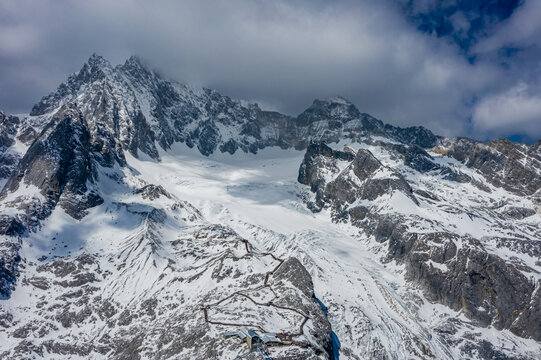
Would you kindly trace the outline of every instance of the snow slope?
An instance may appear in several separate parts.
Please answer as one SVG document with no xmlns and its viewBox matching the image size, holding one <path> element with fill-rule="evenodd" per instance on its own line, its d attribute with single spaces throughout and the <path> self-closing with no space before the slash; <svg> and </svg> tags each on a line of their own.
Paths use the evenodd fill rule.
<svg viewBox="0 0 541 360">
<path fill-rule="evenodd" d="M 341 358 L 353 358 L 366 353 L 400 359 L 417 355 L 421 357 L 425 348 L 438 358 L 460 358 L 460 350 L 441 343 L 431 334 L 449 319 L 459 319 L 463 322 L 462 333 L 454 335 L 460 340 L 464 333 L 481 332 L 476 341 L 485 340 L 493 344 L 514 344 L 516 350 L 530 356 L 541 351 L 538 343 L 520 338 L 506 331 L 475 328 L 464 315 L 427 301 L 416 287 L 405 281 L 402 268 L 392 263 L 382 264 L 377 255 L 384 256 L 384 248 L 351 226 L 332 222 L 327 211 L 315 214 L 307 210 L 303 202 L 307 189 L 296 181 L 299 164 L 304 153 L 293 150 L 264 149 L 258 154 L 219 154 L 203 157 L 196 151 L 180 144 L 169 152 L 160 154 L 161 161 L 131 159 L 127 160 L 149 182 L 162 185 L 180 198 L 186 199 L 201 211 L 204 217 L 215 223 L 224 223 L 261 248 L 271 250 L 279 255 L 299 257 L 313 276 L 316 295 L 329 307 L 329 319 L 342 345 Z M 380 207 L 403 213 L 408 199 L 397 200 L 394 196 L 385 204 L 382 198 Z M 468 220 L 457 214 L 446 223 L 465 231 Z M 427 209 L 428 218 L 442 218 L 439 214 Z M 491 231 L 489 223 L 478 231 Z M 353 148 L 359 144 L 346 144 Z M 449 198 L 452 204 L 456 199 Z"/>
</svg>

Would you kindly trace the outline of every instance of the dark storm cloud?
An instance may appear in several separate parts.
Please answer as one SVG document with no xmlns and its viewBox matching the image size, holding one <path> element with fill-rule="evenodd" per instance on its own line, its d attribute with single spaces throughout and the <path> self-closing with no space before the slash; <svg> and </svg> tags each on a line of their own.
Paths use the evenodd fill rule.
<svg viewBox="0 0 541 360">
<path fill-rule="evenodd" d="M 468 135 L 482 138 L 524 133 L 533 137 L 541 137 L 538 106 L 540 95 L 536 74 L 539 59 L 535 17 L 524 15 L 527 27 L 512 23 L 522 8 L 531 7 L 532 0 L 528 1 L 495 25 L 491 23 L 490 32 L 476 33 L 476 40 L 466 56 L 462 48 L 440 36 L 419 31 L 396 1 L 253 1 L 243 0 L 215 1 L 160 1 L 152 3 L 145 1 L 0 1 L 0 107 L 12 112 L 28 112 L 32 105 L 66 78 L 67 73 L 77 71 L 92 52 L 97 52 L 117 64 L 132 54 L 138 54 L 169 78 L 192 84 L 214 88 L 232 97 L 258 101 L 265 106 L 295 115 L 307 107 L 314 98 L 341 95 L 351 99 L 360 109 L 391 123 L 402 125 L 424 125 L 437 132 L 448 135 Z M 514 111 L 494 113 L 493 108 L 502 104 L 521 109 L 521 104 L 527 107 L 514 121 Z M 467 18 L 454 20 L 457 26 L 467 27 Z M 472 63 L 469 59 L 473 54 L 477 59 Z"/>
</svg>

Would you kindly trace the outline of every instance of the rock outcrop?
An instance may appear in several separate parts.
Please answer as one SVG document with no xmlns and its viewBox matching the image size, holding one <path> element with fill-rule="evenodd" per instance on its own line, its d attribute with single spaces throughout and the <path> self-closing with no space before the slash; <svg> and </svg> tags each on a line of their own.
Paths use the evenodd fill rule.
<svg viewBox="0 0 541 360">
<path fill-rule="evenodd" d="M 322 144 L 311 144 L 308 148 L 299 172 L 298 181 L 303 184 L 308 185 L 316 195 L 315 201 L 308 204 L 312 210 L 319 210 L 325 206 L 331 206 L 333 212 L 339 216 L 354 203 L 362 203 L 362 201 L 372 201 L 383 195 L 398 191 L 404 194 L 416 204 L 418 203 L 412 189 L 402 176 L 382 164 L 369 150 L 359 149 L 355 155 L 350 152 L 336 151 L 321 143 Z"/>
<path fill-rule="evenodd" d="M 99 190 L 94 188 L 96 173 L 89 144 L 89 133 L 87 125 L 77 107 L 73 105 L 65 105 L 55 115 L 52 120 L 43 130 L 39 137 L 33 143 L 18 164 L 0 193 L 0 199 L 5 207 L 13 208 L 17 210 L 15 218 L 30 230 L 34 229 L 39 224 L 39 220 L 46 218 L 57 205 L 61 206 L 68 214 L 77 219 L 82 218 L 86 213 L 86 209 L 98 205 L 103 201 L 99 195 Z"/>
<path fill-rule="evenodd" d="M 447 155 L 454 158 L 472 168 L 479 170 L 491 184 L 497 187 L 501 187 L 511 192 L 521 195 L 533 195 L 541 186 L 541 142 L 535 144 L 530 146 L 523 144 L 514 143 L 508 140 L 504 139 L 483 143 L 464 138 L 454 140 L 450 140 L 444 143 L 444 148 Z"/>
<path fill-rule="evenodd" d="M 478 154 L 472 149 L 468 159 L 462 159 L 468 167 L 478 168 L 486 182 L 465 174 L 460 179 L 449 174 L 458 174 L 455 169 L 438 161 L 416 145 L 393 144 L 390 138 L 386 143 L 382 141 L 372 142 L 366 146 L 386 151 L 381 155 L 399 161 L 393 168 L 386 167 L 367 149 L 360 147 L 354 156 L 349 152 L 334 150 L 323 144 L 310 144 L 300 167 L 298 181 L 309 186 L 315 198 L 306 204 L 313 211 L 329 208 L 335 221 L 346 221 L 358 227 L 367 235 L 386 246 L 385 261 L 393 261 L 405 265 L 406 277 L 422 286 L 428 299 L 441 303 L 465 314 L 479 326 L 493 326 L 498 329 L 508 329 L 518 335 L 540 341 L 539 302 L 539 290 L 541 283 L 527 274 L 539 274 L 538 270 L 526 265 L 517 258 L 506 261 L 492 245 L 496 241 L 497 247 L 521 254 L 529 253 L 532 260 L 536 259 L 541 250 L 541 244 L 533 239 L 528 242 L 529 250 L 525 250 L 524 240 L 502 236 L 497 239 L 489 237 L 475 238 L 426 215 L 426 211 L 460 213 L 459 205 L 449 206 L 446 197 L 454 187 L 459 188 L 461 183 L 484 188 L 490 193 L 489 183 L 493 186 L 500 186 L 512 192 L 534 192 L 540 189 L 535 182 L 535 167 L 519 176 L 534 180 L 526 186 L 514 177 L 513 160 L 489 160 L 504 164 L 502 169 L 511 166 L 510 173 L 511 179 L 496 178 L 485 159 L 484 169 Z M 496 216 L 492 225 L 492 232 L 499 227 L 503 235 L 511 225 L 516 230 L 515 219 L 523 219 L 535 214 L 534 209 L 508 206 L 502 211 L 506 220 L 501 220 L 487 208 L 469 216 Z M 449 189 L 437 194 L 431 193 L 437 188 L 429 181 L 440 178 Z M 398 203 L 392 199 L 397 192 L 405 195 Z M 522 230 L 531 237 L 529 225 L 525 225 Z M 489 150 L 483 150 L 483 156 L 488 157 Z M 534 237 L 541 233 L 538 226 Z M 421 205 L 418 211 L 409 210 Z M 421 202 L 414 194 L 421 196 Z"/>
<path fill-rule="evenodd" d="M 0 111 L 0 181 L 4 179 L 8 178 L 20 159 L 18 154 L 8 150 L 15 144 L 15 139 L 20 122 L 20 118 L 7 115 Z"/>
</svg>

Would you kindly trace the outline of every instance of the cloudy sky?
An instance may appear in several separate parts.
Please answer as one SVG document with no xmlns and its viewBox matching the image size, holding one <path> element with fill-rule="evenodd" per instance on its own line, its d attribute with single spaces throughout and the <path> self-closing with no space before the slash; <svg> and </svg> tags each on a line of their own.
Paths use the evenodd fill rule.
<svg viewBox="0 0 541 360">
<path fill-rule="evenodd" d="M 152 1 L 134 0 L 52 1 L 0 0 L 0 108 L 11 113 L 27 113 L 40 98 L 51 91 L 71 73 L 79 70 L 91 53 L 96 52 L 116 64 L 136 53 L 167 78 L 194 85 L 214 88 L 231 97 L 257 101 L 265 108 L 296 115 L 310 105 L 313 99 L 339 95 L 349 98 L 361 111 L 370 113 L 386 122 L 399 125 L 423 125 L 440 134 L 468 136 L 484 140 L 500 137 L 510 137 L 531 142 L 541 137 L 541 0 L 531 0 L 236 0 Z"/>
</svg>

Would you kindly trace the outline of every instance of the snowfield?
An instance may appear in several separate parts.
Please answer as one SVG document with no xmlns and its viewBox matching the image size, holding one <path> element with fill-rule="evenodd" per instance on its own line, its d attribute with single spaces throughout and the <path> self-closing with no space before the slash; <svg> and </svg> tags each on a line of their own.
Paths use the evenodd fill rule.
<svg viewBox="0 0 541 360">
<path fill-rule="evenodd" d="M 363 235 L 351 225 L 332 222 L 328 212 L 313 213 L 306 208 L 303 199 L 312 196 L 306 187 L 297 182 L 298 169 L 304 155 L 302 151 L 267 148 L 256 154 L 217 154 L 206 157 L 182 144 L 176 144 L 170 152 L 160 151 L 161 162 L 141 155 L 139 159 L 127 154 L 130 169 L 120 184 L 107 175 L 121 170 L 101 169 L 100 187 L 105 194 L 106 203 L 94 209 L 81 221 L 76 221 L 57 208 L 39 231 L 23 244 L 22 254 L 27 260 L 28 272 L 34 271 L 40 257 L 75 257 L 83 253 L 99 254 L 105 258 L 121 258 L 126 270 L 114 268 L 117 261 L 108 260 L 112 266 L 100 269 L 105 273 L 121 273 L 99 290 L 102 298 L 108 298 L 127 308 L 138 298 L 150 291 L 160 294 L 156 286 L 162 274 L 173 275 L 167 260 L 176 251 L 170 244 L 173 239 L 185 236 L 204 224 L 219 224 L 229 227 L 261 251 L 271 251 L 278 257 L 298 257 L 309 271 L 314 283 L 315 294 L 328 309 L 328 318 L 340 344 L 340 359 L 360 359 L 367 350 L 396 359 L 412 358 L 412 348 L 427 346 L 437 358 L 458 359 L 460 354 L 430 335 L 449 318 L 458 318 L 463 325 L 462 331 L 454 335 L 458 340 L 468 332 L 477 332 L 491 344 L 501 344 L 511 352 L 530 356 L 541 351 L 537 342 L 517 337 L 509 332 L 473 327 L 464 315 L 425 300 L 421 292 L 404 279 L 402 266 L 382 262 L 384 246 Z M 160 185 L 176 198 L 186 202 L 185 209 L 174 214 L 175 218 L 161 227 L 157 238 L 135 246 L 133 242 L 150 226 L 134 222 L 134 214 L 143 214 L 147 217 L 153 207 L 171 207 L 176 201 L 163 198 L 142 202 L 131 190 L 146 184 Z M 2 303 L 3 310 L 20 315 L 19 321 L 24 321 L 39 307 L 40 297 L 23 279 L 10 300 Z M 195 289 L 186 284 L 162 296 L 169 302 L 179 301 L 194 306 L 196 317 L 201 315 L 198 307 L 207 293 L 217 290 L 211 278 L 197 281 Z M 409 198 L 396 194 L 377 201 L 377 207 L 436 220 L 439 216 L 430 205 L 415 207 Z M 239 308 L 251 308 L 245 299 L 224 303 L 219 309 L 213 309 L 215 320 L 225 321 L 234 317 L 236 321 L 257 317 L 257 312 L 237 314 Z M 262 319 L 273 332 L 292 330 L 303 319 L 299 315 L 265 311 L 268 319 Z M 468 217 L 445 213 L 448 217 L 446 223 L 463 231 L 490 232 L 490 227 L 480 221 L 474 226 Z M 3 329 L 0 333 L 1 350 L 6 351 L 18 343 Z M 94 330 L 83 327 L 69 330 L 71 337 L 82 336 Z M 244 272 L 265 272 L 268 260 L 264 259 L 257 270 L 250 263 Z M 187 261 L 176 265 L 187 268 L 197 268 L 198 262 Z M 206 262 L 215 255 L 208 254 L 197 261 Z M 219 337 L 219 329 L 214 329 L 214 335 Z M 417 339 L 422 339 L 423 345 L 416 344 Z M 28 189 L 21 189 L 26 197 Z M 99 266 L 108 266 L 102 260 Z M 346 144 L 353 148 L 359 144 Z"/>
<path fill-rule="evenodd" d="M 196 229 L 213 224 L 229 227 L 261 252 L 271 252 L 281 258 L 295 257 L 301 260 L 313 279 L 315 294 L 328 309 L 328 317 L 340 348 L 336 349 L 341 359 L 362 359 L 367 350 L 375 357 L 398 359 L 423 358 L 423 347 L 440 359 L 456 359 L 461 357 L 459 350 L 442 343 L 430 334 L 451 318 L 460 321 L 461 330 L 452 336 L 459 342 L 475 331 L 478 338 L 500 346 L 511 354 L 535 357 L 541 350 L 539 343 L 515 336 L 511 332 L 473 326 L 464 314 L 427 301 L 420 290 L 405 280 L 403 266 L 383 261 L 386 245 L 377 243 L 349 224 L 332 222 L 328 210 L 312 214 L 303 201 L 313 195 L 297 181 L 298 169 L 305 152 L 272 148 L 263 149 L 257 155 L 244 153 L 203 155 L 183 144 L 177 144 L 169 151 L 160 151 L 160 162 L 142 154 L 138 159 L 126 153 L 129 171 L 101 168 L 100 188 L 105 195 L 105 204 L 95 208 L 80 222 L 69 217 L 58 207 L 44 223 L 42 228 L 23 243 L 21 254 L 27 260 L 25 278 L 35 272 L 43 282 L 55 282 L 55 275 L 45 276 L 36 271 L 44 256 L 52 259 L 75 258 L 82 254 L 97 254 L 108 261 L 99 261 L 105 284 L 98 291 L 101 297 L 128 309 L 151 292 L 171 306 L 190 306 L 195 317 L 201 321 L 203 300 L 218 289 L 237 289 L 238 283 L 228 280 L 217 285 L 211 277 L 171 288 L 164 285 L 163 277 L 187 276 L 225 250 L 215 245 L 200 249 L 205 255 L 179 262 L 178 250 L 171 242 L 187 239 Z M 440 211 L 426 202 L 418 207 L 400 193 L 385 195 L 374 204 L 379 210 L 402 213 L 423 219 L 416 224 L 422 232 L 423 220 L 443 221 L 446 225 L 477 236 L 492 234 L 490 224 L 457 212 Z M 15 315 L 14 323 L 38 319 L 42 295 L 23 279 L 9 301 L 2 302 L 2 310 Z M 208 312 L 214 320 L 240 322 L 261 317 L 261 312 L 243 298 L 227 302 Z M 274 309 L 257 322 L 273 332 L 294 331 L 302 320 L 301 316 Z M 177 200 L 164 198 L 143 201 L 132 191 L 147 184 L 160 185 L 183 204 L 183 208 L 170 212 Z M 86 338 L 107 325 L 104 320 L 75 328 L 51 330 L 50 337 Z M 149 217 L 154 208 L 168 208 L 168 220 L 156 230 L 158 236 L 140 236 L 154 229 L 140 217 Z M 452 204 L 455 192 L 443 179 L 437 186 L 418 174 L 410 174 L 410 179 L 444 192 Z M 260 264 L 234 264 L 235 268 L 247 273 L 263 273 L 272 266 L 272 259 L 261 258 Z M 19 342 L 8 331 L 0 330 L 0 351 L 8 351 Z M 231 340 L 224 340 L 230 344 L 222 356 L 229 359 L 246 351 L 245 347 Z M 469 206 L 468 193 L 476 193 L 476 189 L 466 183 L 459 195 L 464 206 Z M 212 336 L 219 339 L 223 327 L 211 326 Z M 341 143 L 333 146 L 359 148 L 359 144 Z M 242 255 L 242 245 L 233 249 L 237 257 Z M 399 167 L 400 163 L 389 160 L 388 167 Z M 263 299 L 271 295 L 262 292 L 254 295 Z M 48 292 L 46 297 L 57 298 L 61 295 Z M 106 282 L 107 274 L 116 274 L 110 282 Z M 21 195 L 29 196 L 28 189 L 21 189 Z M 445 265 L 432 263 L 444 272 Z M 175 259 L 176 269 L 170 267 L 171 259 Z M 379 153 L 380 159 L 385 160 L 385 153 Z M 90 357 L 101 358 L 92 351 Z M 120 183 L 114 179 L 124 175 Z M 381 171 L 378 176 L 391 175 Z"/>
<path fill-rule="evenodd" d="M 433 339 L 430 334 L 448 318 L 458 318 L 465 324 L 463 332 L 473 331 L 480 332 L 482 337 L 493 344 L 514 344 L 508 349 L 515 354 L 531 355 L 541 352 L 540 344 L 513 335 L 509 332 L 470 327 L 466 317 L 443 306 L 426 301 L 421 292 L 404 279 L 402 266 L 381 263 L 385 245 L 378 244 L 362 235 L 358 230 L 350 225 L 333 223 L 326 211 L 315 214 L 305 208 L 302 198 L 309 195 L 306 187 L 297 183 L 298 169 L 305 152 L 272 148 L 263 149 L 257 154 L 215 154 L 205 157 L 182 144 L 178 144 L 170 151 L 160 153 L 161 162 L 131 158 L 127 160 L 147 182 L 162 185 L 178 197 L 186 200 L 198 208 L 209 222 L 226 224 L 259 248 L 275 252 L 279 256 L 292 256 L 300 258 L 313 277 L 316 294 L 328 308 L 329 319 L 342 347 L 340 359 L 356 359 L 375 343 L 380 344 L 382 357 L 384 353 L 398 359 L 411 357 L 411 334 L 424 340 L 438 358 L 460 358 L 460 354 Z M 411 200 L 397 193 L 389 199 L 381 199 L 381 208 L 418 215 L 424 218 L 442 219 L 442 214 L 446 215 L 445 223 L 461 231 L 479 236 L 495 234 L 490 225 L 461 214 L 438 213 L 430 206 L 412 207 Z M 340 149 L 344 146 L 355 148 L 360 145 L 341 142 L 333 146 Z M 478 193 L 476 188 L 466 185 L 471 194 Z M 443 191 L 454 194 L 443 185 Z M 470 171 L 462 165 L 461 171 Z M 462 207 L 471 205 L 462 201 Z"/>
</svg>

